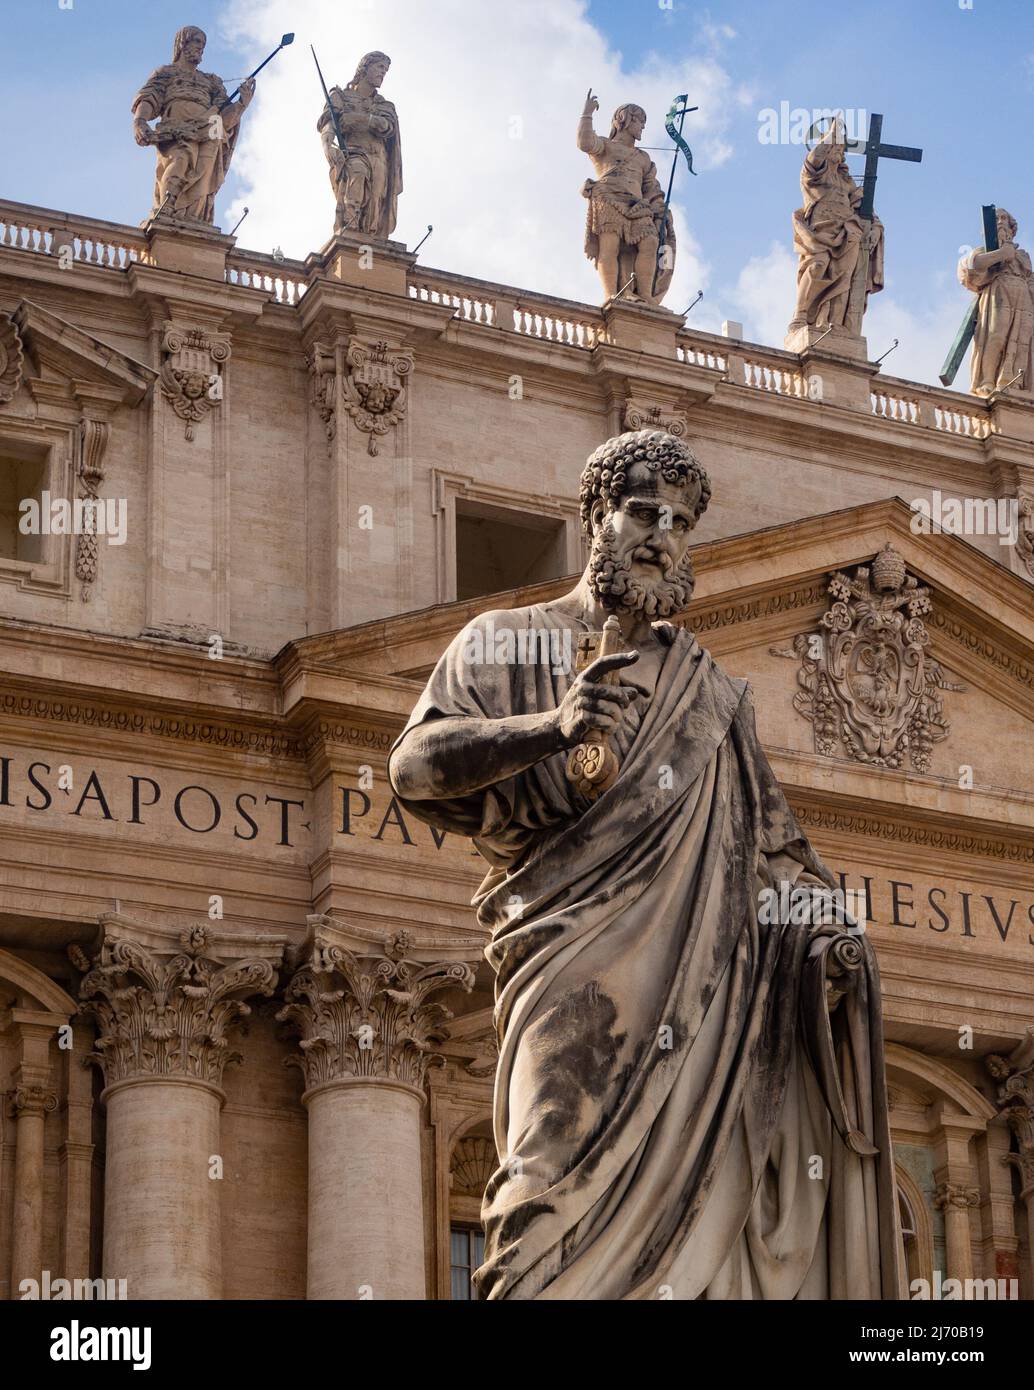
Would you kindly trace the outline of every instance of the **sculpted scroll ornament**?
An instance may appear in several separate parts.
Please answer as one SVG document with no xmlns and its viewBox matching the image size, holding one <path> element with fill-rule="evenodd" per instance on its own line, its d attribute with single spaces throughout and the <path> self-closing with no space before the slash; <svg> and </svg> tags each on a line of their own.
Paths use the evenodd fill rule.
<svg viewBox="0 0 1034 1390">
<path fill-rule="evenodd" d="M 431 995 L 447 988 L 472 989 L 475 975 L 468 964 L 453 962 L 422 963 L 404 958 L 410 942 L 404 931 L 387 941 L 382 955 L 357 957 L 343 947 L 316 940 L 311 958 L 295 975 L 285 991 L 286 1005 L 277 1013 L 277 1020 L 291 1024 L 300 1035 L 301 1056 L 287 1061 L 302 1068 L 308 1088 L 345 1077 L 393 1080 L 420 1087 L 430 1063 L 440 1061 L 432 1045 L 442 1040 L 441 1025 L 453 1016 L 440 1002 L 428 1002 Z"/>
<path fill-rule="evenodd" d="M 1018 529 L 1016 545 L 1017 551 L 1030 575 L 1034 578 L 1034 495 L 1020 494 L 1018 501 Z"/>
<path fill-rule="evenodd" d="M 224 335 L 212 334 L 199 327 L 186 327 L 168 321 L 164 326 L 160 377 L 163 394 L 176 414 L 186 422 L 185 437 L 189 442 L 195 438 L 195 427 L 223 398 L 223 381 L 221 368 L 231 355 L 230 343 Z"/>
<path fill-rule="evenodd" d="M 328 442 L 333 440 L 336 430 L 336 363 L 333 349 L 320 342 L 314 342 L 306 359 L 310 376 L 310 400 L 317 410 L 323 423 Z"/>
<path fill-rule="evenodd" d="M 623 430 L 638 430 L 643 429 L 664 430 L 673 436 L 681 438 L 686 434 L 687 418 L 684 412 L 662 408 L 658 405 L 649 405 L 630 397 L 625 403 Z"/>
<path fill-rule="evenodd" d="M 8 315 L 0 313 L 0 404 L 8 402 L 14 397 L 21 383 L 23 372 L 23 357 L 22 342 L 16 326 Z"/>
<path fill-rule="evenodd" d="M 1034 1199 L 1034 1027 L 1028 1027 L 1024 1037 L 1007 1056 L 992 1054 L 985 1058 L 985 1066 L 997 1083 L 996 1101 L 1016 1138 L 1018 1151 L 1005 1155 L 1002 1160 L 1018 1170 L 1021 1182 L 1021 1196 L 1028 1202 Z"/>
<path fill-rule="evenodd" d="M 99 959 L 81 982 L 81 1013 L 95 1017 L 99 1036 L 91 1060 L 102 1067 L 107 1085 L 136 1076 L 188 1078 L 219 1085 L 225 1066 L 241 1060 L 240 1054 L 230 1049 L 226 1028 L 251 1012 L 244 997 L 255 994 L 272 995 L 276 982 L 276 968 L 268 959 L 236 960 L 226 965 L 209 955 L 209 933 L 203 925 L 183 934 L 181 952 L 169 955 L 128 940 L 105 942 Z"/>
<path fill-rule="evenodd" d="M 907 755 L 916 771 L 929 772 L 931 746 L 947 737 L 951 727 L 945 719 L 939 690 L 962 690 L 966 687 L 948 682 L 940 666 L 925 653 L 930 639 L 921 617 L 931 610 L 930 592 L 907 573 L 903 558 L 887 543 L 870 565 L 857 568 L 853 577 L 837 572 L 827 586 L 833 601 L 821 620 L 821 632 L 797 634 L 792 649 L 771 648 L 772 654 L 801 660 L 794 708 L 813 723 L 816 752 L 834 757 L 839 742 L 848 756 L 862 763 L 899 768 Z"/>
<path fill-rule="evenodd" d="M 345 361 L 350 372 L 342 380 L 342 393 L 345 407 L 359 430 L 369 435 L 368 452 L 372 457 L 378 454 L 377 441 L 402 420 L 407 406 L 407 378 L 413 366 L 412 351 L 391 348 L 383 341 L 370 346 L 354 338 L 349 341 Z"/>
</svg>

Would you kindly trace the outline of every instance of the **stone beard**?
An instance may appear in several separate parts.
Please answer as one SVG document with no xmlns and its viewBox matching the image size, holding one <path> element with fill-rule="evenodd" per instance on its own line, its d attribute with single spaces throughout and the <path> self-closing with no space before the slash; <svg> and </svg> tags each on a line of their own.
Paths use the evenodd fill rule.
<svg viewBox="0 0 1034 1390">
<path fill-rule="evenodd" d="M 622 556 L 612 521 L 609 514 L 593 537 L 589 566 L 589 582 L 593 592 L 609 610 L 642 612 L 652 619 L 667 618 L 685 608 L 694 588 L 695 581 L 691 557 L 688 551 L 675 568 L 672 575 L 651 583 L 635 576 L 630 565 Z"/>
<path fill-rule="evenodd" d="M 401 805 L 436 828 L 471 837 L 491 867 L 474 900 L 495 977 L 499 1048 L 493 1129 L 500 1163 L 484 1191 L 485 1259 L 474 1280 L 480 1297 L 494 1300 L 891 1299 L 900 1296 L 878 968 L 866 936 L 816 914 L 807 922 L 773 919 L 761 903 L 798 888 L 821 898 L 837 886 L 792 815 L 758 739 L 747 682 L 725 674 L 688 631 L 663 620 L 681 607 L 693 584 L 687 561 L 691 528 L 707 504 L 710 484 L 683 442 L 658 430 L 622 434 L 593 453 L 582 476 L 581 519 L 593 538 L 590 562 L 576 588 L 556 601 L 480 614 L 450 643 L 389 757 L 389 777 Z M 543 662 L 502 664 L 469 657 L 506 626 L 542 634 L 584 629 L 603 653 L 579 673 Z M 603 740 L 615 767 L 599 788 L 569 772 L 576 753 Z M 629 654 L 604 642 L 615 615 Z"/>
</svg>

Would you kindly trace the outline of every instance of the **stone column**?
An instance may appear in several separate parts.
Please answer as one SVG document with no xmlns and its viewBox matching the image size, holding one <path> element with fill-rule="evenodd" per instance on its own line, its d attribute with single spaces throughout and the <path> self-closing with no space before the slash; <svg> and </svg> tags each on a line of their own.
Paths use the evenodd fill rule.
<svg viewBox="0 0 1034 1390">
<path fill-rule="evenodd" d="M 947 1277 L 963 1281 L 973 1278 L 973 1270 L 969 1210 L 980 1203 L 978 1188 L 942 1182 L 935 1191 L 934 1204 L 936 1208 L 943 1210 L 945 1219 Z"/>
<path fill-rule="evenodd" d="M 67 1022 L 66 1018 L 43 1011 L 14 1008 L 11 1013 L 11 1021 L 20 1033 L 22 1058 L 15 1074 L 15 1087 L 9 1098 L 9 1110 L 16 1122 L 11 1264 L 11 1298 L 19 1298 L 19 1283 L 25 1279 L 41 1280 L 43 1252 L 44 1168 L 45 1119 L 57 1106 L 57 1096 L 51 1085 L 50 1043 L 56 1029 Z"/>
<path fill-rule="evenodd" d="M 273 994 L 283 950 L 283 940 L 215 936 L 205 924 L 176 935 L 108 916 L 99 956 L 82 983 L 83 1013 L 94 1017 L 99 1031 L 93 1060 L 102 1067 L 106 1084 L 101 1098 L 107 1109 L 103 1260 L 103 1277 L 127 1280 L 129 1299 L 219 1299 L 222 1291 L 218 1168 L 223 1068 L 241 1057 L 230 1049 L 226 1030 L 249 1011 L 247 996 Z"/>
<path fill-rule="evenodd" d="M 325 917 L 310 919 L 310 935 L 278 1016 L 299 1032 L 309 1130 L 308 1237 L 308 1299 L 422 1299 L 426 1296 L 421 1134 L 425 1073 L 450 1011 L 430 997 L 452 987 L 470 991 L 475 973 L 459 954 L 472 955 L 470 940 L 427 946 L 419 955 L 438 954 L 438 959 L 420 960 L 408 932 L 387 939 L 349 929 Z"/>
</svg>

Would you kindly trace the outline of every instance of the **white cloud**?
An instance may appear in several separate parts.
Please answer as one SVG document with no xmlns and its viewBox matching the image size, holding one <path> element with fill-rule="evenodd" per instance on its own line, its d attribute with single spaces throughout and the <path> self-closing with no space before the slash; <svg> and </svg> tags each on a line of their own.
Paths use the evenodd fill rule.
<svg viewBox="0 0 1034 1390">
<path fill-rule="evenodd" d="M 735 285 L 725 295 L 730 308 L 729 316 L 743 322 L 746 341 L 780 347 L 795 308 L 797 260 L 787 245 L 773 241 L 765 254 L 751 258 L 739 275 Z"/>
<path fill-rule="evenodd" d="M 688 90 L 701 110 L 688 117 L 684 131 L 699 169 L 714 168 L 732 153 L 725 134 L 735 95 L 734 83 L 716 58 L 675 51 L 649 55 L 639 67 L 630 70 L 591 21 L 581 0 L 523 0 L 518 4 L 472 4 L 470 0 L 376 0 L 344 6 L 338 0 L 232 0 L 223 25 L 226 37 L 260 60 L 289 27 L 297 39 L 259 78 L 258 94 L 246 116 L 234 163 L 241 189 L 231 209 L 219 208 L 222 225 L 231 227 L 246 203 L 252 211 L 241 233 L 242 244 L 299 258 L 325 244 L 333 229 L 333 201 L 322 149 L 314 127 L 323 101 L 307 44 L 314 42 L 329 86 L 349 80 L 360 55 L 376 47 L 390 54 L 393 64 L 381 92 L 399 109 L 405 181 L 395 238 L 414 246 L 431 222 L 436 229 L 420 256 L 424 264 L 576 300 L 600 302 L 599 282 L 582 249 L 586 206 L 579 190 L 593 168 L 575 146 L 575 128 L 589 84 L 601 99 L 596 128 L 606 130 L 614 107 L 632 99 L 648 111 L 645 144 L 669 146 L 662 119 L 675 93 Z M 702 214 L 695 181 L 682 163 L 676 175 L 675 205 L 679 252 L 668 305 L 682 309 L 708 280 L 708 268 L 680 205 L 680 191 L 694 220 Z M 656 153 L 663 186 L 667 184 L 671 156 Z M 512 117 L 520 117 L 521 139 L 509 138 Z"/>
</svg>

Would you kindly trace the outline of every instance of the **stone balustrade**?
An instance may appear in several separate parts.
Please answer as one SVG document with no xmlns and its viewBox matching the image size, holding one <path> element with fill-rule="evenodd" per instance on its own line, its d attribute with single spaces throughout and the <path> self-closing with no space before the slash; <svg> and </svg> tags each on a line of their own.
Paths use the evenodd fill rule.
<svg viewBox="0 0 1034 1390">
<path fill-rule="evenodd" d="M 136 261 L 148 262 L 147 236 L 135 228 L 0 199 L 0 247 L 55 257 L 67 256 L 70 262 L 123 271 Z"/>
</svg>

